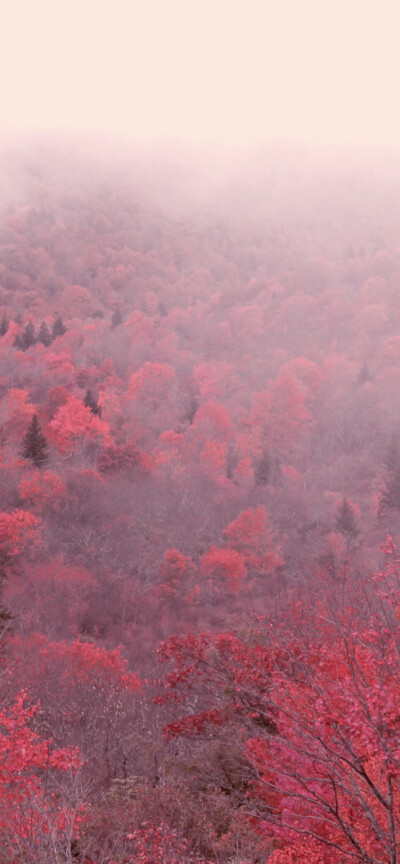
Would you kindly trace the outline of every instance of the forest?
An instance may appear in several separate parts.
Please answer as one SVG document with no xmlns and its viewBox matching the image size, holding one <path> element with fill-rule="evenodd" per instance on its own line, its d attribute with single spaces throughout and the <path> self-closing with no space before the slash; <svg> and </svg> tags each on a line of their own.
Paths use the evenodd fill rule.
<svg viewBox="0 0 400 864">
<path fill-rule="evenodd" d="M 41 147 L 2 154 L 2 173 L 6 176 L 0 209 L 0 864 L 399 864 L 400 855 L 400 166 L 307 159 L 274 151 L 209 175 L 177 161 L 154 163 Z"/>
</svg>

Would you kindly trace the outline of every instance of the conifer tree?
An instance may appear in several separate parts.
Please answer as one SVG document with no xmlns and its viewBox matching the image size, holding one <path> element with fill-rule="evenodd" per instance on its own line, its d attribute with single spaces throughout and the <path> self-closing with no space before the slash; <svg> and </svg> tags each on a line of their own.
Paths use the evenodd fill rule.
<svg viewBox="0 0 400 864">
<path fill-rule="evenodd" d="M 5 632 L 13 617 L 11 612 L 2 601 L 2 595 L 3 583 L 7 573 L 7 564 L 6 557 L 2 550 L 0 550 L 0 649 Z"/>
<path fill-rule="evenodd" d="M 371 376 L 368 368 L 365 362 L 360 370 L 358 377 L 358 382 L 359 386 L 361 386 L 365 383 L 369 381 L 371 381 Z"/>
<path fill-rule="evenodd" d="M 13 616 L 11 612 L 3 602 L 3 588 L 4 582 L 7 578 L 12 568 L 12 560 L 6 548 L 5 544 L 0 544 L 0 649 L 2 646 L 2 639 L 7 628 Z"/>
<path fill-rule="evenodd" d="M 31 460 L 37 468 L 41 467 L 48 462 L 48 448 L 47 441 L 40 428 L 36 413 L 34 414 L 23 441 L 22 454 L 23 458 Z"/>
<path fill-rule="evenodd" d="M 0 325 L 0 337 L 4 336 L 7 332 L 9 327 L 9 322 L 7 316 L 3 314 Z"/>
<path fill-rule="evenodd" d="M 90 389 L 88 389 L 84 398 L 83 403 L 86 407 L 88 407 L 95 416 L 101 417 L 101 408 L 98 403 L 98 402 L 93 395 Z"/>
<path fill-rule="evenodd" d="M 199 408 L 199 402 L 195 397 L 191 399 L 191 400 L 187 411 L 186 418 L 190 425 L 192 424 L 196 414 Z"/>
<path fill-rule="evenodd" d="M 381 514 L 387 510 L 390 509 L 400 510 L 400 466 L 396 466 L 388 475 L 386 480 L 386 484 L 381 496 L 380 509 Z"/>
<path fill-rule="evenodd" d="M 111 327 L 114 328 L 118 326 L 122 323 L 122 314 L 119 308 L 117 308 L 114 312 L 112 316 L 111 323 Z"/>
<path fill-rule="evenodd" d="M 29 320 L 21 337 L 22 347 L 24 351 L 26 351 L 34 345 L 36 341 L 35 330 L 35 325 Z"/>
<path fill-rule="evenodd" d="M 61 316 L 58 315 L 55 319 L 52 326 L 52 335 L 53 339 L 63 335 L 66 333 L 66 328 L 62 320 Z"/>
<path fill-rule="evenodd" d="M 21 336 L 20 334 L 17 334 L 13 342 L 13 347 L 15 347 L 20 350 L 23 350 L 23 345 L 22 341 Z"/>
<path fill-rule="evenodd" d="M 385 481 L 385 486 L 382 492 L 379 510 L 381 515 L 386 511 L 390 509 L 400 510 L 400 454 L 399 441 L 397 437 L 393 436 L 384 461 L 386 478 Z"/>
<path fill-rule="evenodd" d="M 354 539 L 360 534 L 357 524 L 353 508 L 351 506 L 347 498 L 344 498 L 338 508 L 335 521 L 335 529 L 345 537 L 348 539 Z"/>
<path fill-rule="evenodd" d="M 15 339 L 13 344 L 21 350 L 25 351 L 33 345 L 34 345 L 36 341 L 34 324 L 32 322 L 28 322 L 22 334 L 17 335 Z"/>
<path fill-rule="evenodd" d="M 42 320 L 39 330 L 37 339 L 46 347 L 50 345 L 52 341 L 52 336 L 49 328 L 46 322 Z"/>
</svg>

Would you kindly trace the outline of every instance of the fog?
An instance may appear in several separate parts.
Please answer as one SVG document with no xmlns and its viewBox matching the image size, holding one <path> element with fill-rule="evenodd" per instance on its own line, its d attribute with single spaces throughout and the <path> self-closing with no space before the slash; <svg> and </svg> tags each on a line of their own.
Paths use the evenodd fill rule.
<svg viewBox="0 0 400 864">
<path fill-rule="evenodd" d="M 5 11 L 0 42 L 0 152 L 3 156 L 2 199 L 17 198 L 21 182 L 25 195 L 30 164 L 32 187 L 35 170 L 54 185 L 81 185 L 83 175 L 113 180 L 129 175 L 135 178 L 135 190 L 154 197 L 160 207 L 189 210 L 200 205 L 220 207 L 243 193 L 250 202 L 260 201 L 266 190 L 277 206 L 298 208 L 308 182 L 346 186 L 346 175 L 361 189 L 373 177 L 398 177 L 399 165 L 400 124 L 396 110 L 399 63 L 396 41 L 396 7 L 390 3 L 337 2 L 329 7 L 314 0 L 273 2 L 206 0 L 200 4 L 180 0 L 140 2 L 73 0 L 65 6 L 46 0 L 16 0 Z"/>
<path fill-rule="evenodd" d="M 264 144 L 312 144 L 327 147 L 393 147 L 399 143 L 398 96 L 399 64 L 396 3 L 350 0 L 327 4 L 315 0 L 272 2 L 205 0 L 201 4 L 179 0 L 141 2 L 74 0 L 64 5 L 46 0 L 16 0 L 3 11 L 0 45 L 1 121 L 3 130 L 31 133 L 101 133 L 113 141 L 134 141 L 143 145 L 163 142 L 224 150 L 251 150 Z"/>
</svg>

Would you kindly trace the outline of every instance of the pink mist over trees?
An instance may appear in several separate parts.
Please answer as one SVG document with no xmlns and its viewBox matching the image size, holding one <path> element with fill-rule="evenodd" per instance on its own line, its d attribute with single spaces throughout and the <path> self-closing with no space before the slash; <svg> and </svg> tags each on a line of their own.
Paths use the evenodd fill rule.
<svg viewBox="0 0 400 864">
<path fill-rule="evenodd" d="M 317 864 L 395 864 L 400 858 L 397 717 L 399 591 L 400 461 L 398 297 L 400 209 L 387 179 L 373 172 L 361 179 L 355 168 L 286 170 L 269 154 L 265 166 L 254 166 L 208 201 L 173 200 L 162 178 L 145 190 L 127 166 L 111 176 L 64 158 L 68 189 L 52 153 L 31 166 L 23 159 L 13 164 L 21 191 L 0 212 L 0 671 L 1 683 L 0 864 L 123 864 L 293 864 L 299 860 Z"/>
</svg>

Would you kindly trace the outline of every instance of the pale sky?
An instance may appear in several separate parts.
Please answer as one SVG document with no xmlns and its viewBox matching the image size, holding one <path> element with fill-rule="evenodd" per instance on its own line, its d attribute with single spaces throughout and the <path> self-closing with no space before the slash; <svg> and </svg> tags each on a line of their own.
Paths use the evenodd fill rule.
<svg viewBox="0 0 400 864">
<path fill-rule="evenodd" d="M 339 144 L 400 145 L 400 4 L 383 0 L 269 0 L 126 0 L 7 0 L 0 17 L 0 121 L 4 130 L 101 132 L 113 136 L 129 136 L 143 142 L 169 139 L 192 144 L 252 146 L 273 141 Z"/>
</svg>

